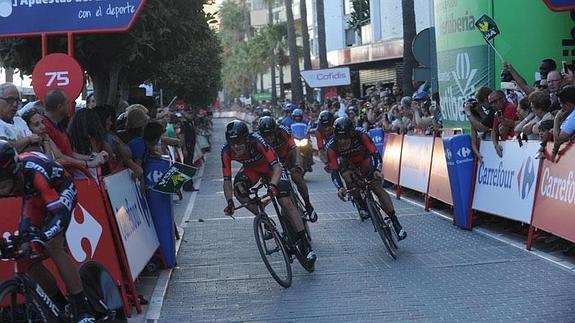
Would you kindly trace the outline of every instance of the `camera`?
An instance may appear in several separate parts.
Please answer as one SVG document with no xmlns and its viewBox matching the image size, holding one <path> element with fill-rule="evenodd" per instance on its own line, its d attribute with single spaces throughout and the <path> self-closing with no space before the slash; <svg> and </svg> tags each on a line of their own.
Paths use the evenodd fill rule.
<svg viewBox="0 0 575 323">
<path fill-rule="evenodd" d="M 473 109 L 477 106 L 478 102 L 474 97 L 472 97 L 468 98 L 464 103 L 463 106 L 464 106 L 469 103 L 470 105 L 471 103 L 471 109 Z"/>
<path fill-rule="evenodd" d="M 510 71 L 506 70 L 503 70 L 500 75 L 500 81 L 503 82 L 510 82 L 514 80 L 514 79 Z"/>
</svg>

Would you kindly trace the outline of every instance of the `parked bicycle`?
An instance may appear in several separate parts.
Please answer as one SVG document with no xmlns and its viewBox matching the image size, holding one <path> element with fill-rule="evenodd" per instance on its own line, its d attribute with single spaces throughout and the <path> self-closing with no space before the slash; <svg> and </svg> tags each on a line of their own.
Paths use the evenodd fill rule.
<svg viewBox="0 0 575 323">
<path fill-rule="evenodd" d="M 364 200 L 375 231 L 377 231 L 384 244 L 387 252 L 393 259 L 397 259 L 399 246 L 398 243 L 399 239 L 396 232 L 393 228 L 390 218 L 382 215 L 385 214 L 378 200 L 374 195 L 370 186 L 371 182 L 362 177 L 357 173 L 353 173 L 352 177 L 356 187 L 346 191 L 350 193 L 358 190 L 360 198 Z M 351 198 L 351 194 L 347 195 Z"/>
<path fill-rule="evenodd" d="M 314 272 L 314 264 L 307 261 L 305 255 L 299 250 L 295 231 L 287 218 L 281 211 L 277 199 L 268 195 L 259 196 L 258 191 L 263 187 L 268 188 L 265 182 L 249 190 L 249 201 L 235 208 L 236 210 L 245 207 L 250 204 L 258 207 L 258 213 L 254 219 L 253 225 L 256 242 L 259 252 L 266 267 L 274 279 L 283 287 L 287 288 L 291 286 L 292 278 L 292 270 L 291 266 L 294 256 L 299 261 L 303 268 L 309 272 Z M 271 202 L 278 216 L 280 226 L 266 213 L 265 206 Z M 307 224 L 306 227 L 306 234 L 308 241 L 312 241 Z M 300 212 L 303 218 L 303 213 L 300 207 Z"/>
<path fill-rule="evenodd" d="M 26 241 L 22 236 L 12 235 L 7 240 L 0 239 L 0 259 L 15 260 L 15 278 L 0 283 L 0 322 L 26 322 L 65 323 L 72 322 L 72 312 L 70 304 L 59 304 L 45 293 L 44 289 L 27 274 L 19 269 L 24 266 L 24 262 L 32 260 L 39 261 L 47 258 L 42 253 L 41 240 Z M 90 261 L 83 264 L 79 270 L 82 281 L 83 287 L 93 312 L 98 322 L 127 322 L 124 312 L 122 298 L 113 278 L 109 272 L 100 264 L 94 261 Z M 23 247 L 27 241 L 31 247 Z"/>
</svg>

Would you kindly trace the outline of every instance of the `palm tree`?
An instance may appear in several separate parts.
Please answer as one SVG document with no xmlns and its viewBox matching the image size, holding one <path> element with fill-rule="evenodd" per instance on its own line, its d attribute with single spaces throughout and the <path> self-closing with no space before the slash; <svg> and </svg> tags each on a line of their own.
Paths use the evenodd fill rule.
<svg viewBox="0 0 575 323">
<path fill-rule="evenodd" d="M 412 83 L 412 77 L 413 69 L 416 65 L 415 57 L 413 56 L 412 47 L 412 43 L 416 35 L 416 27 L 414 7 L 414 0 L 403 0 L 402 3 L 403 31 L 403 62 L 402 89 L 403 93 L 409 95 L 414 91 Z"/>
<path fill-rule="evenodd" d="M 271 90 L 272 104 L 275 105 L 277 99 L 276 84 L 276 61 L 275 57 L 274 46 L 271 46 L 270 51 L 270 68 L 271 86 Z M 267 0 L 268 10 L 268 26 L 272 27 L 273 23 L 273 8 L 274 0 Z"/>
<path fill-rule="evenodd" d="M 293 0 L 285 0 L 287 23 L 289 55 L 291 78 L 292 98 L 292 102 L 298 105 L 301 100 L 303 96 L 303 92 L 300 77 L 299 58 L 298 60 L 296 40 L 295 25 L 293 14 L 292 6 Z"/>
<path fill-rule="evenodd" d="M 321 69 L 328 68 L 327 52 L 326 45 L 325 17 L 324 12 L 324 0 L 316 0 L 317 25 L 318 37 L 318 45 L 319 63 Z M 321 94 L 321 99 L 323 102 L 325 91 L 322 87 Z"/>
<path fill-rule="evenodd" d="M 310 48 L 310 44 L 308 27 L 307 22 L 307 13 L 306 0 L 300 0 L 300 16 L 302 33 L 303 51 L 303 56 L 304 70 L 310 70 L 312 69 Z M 305 97 L 307 102 L 313 102 L 313 89 L 306 84 L 306 93 Z"/>
</svg>

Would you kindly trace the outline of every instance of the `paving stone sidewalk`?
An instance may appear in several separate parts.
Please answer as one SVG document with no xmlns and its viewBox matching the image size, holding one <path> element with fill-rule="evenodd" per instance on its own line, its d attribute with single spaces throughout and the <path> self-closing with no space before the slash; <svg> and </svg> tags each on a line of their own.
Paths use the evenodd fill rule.
<svg viewBox="0 0 575 323">
<path fill-rule="evenodd" d="M 271 277 L 260 258 L 254 239 L 252 225 L 253 217 L 245 211 L 236 212 L 237 220 L 225 218 L 222 211 L 225 205 L 222 189 L 219 148 L 223 142 L 223 127 L 226 120 L 216 119 L 214 123 L 214 152 L 208 156 L 200 189 L 189 221 L 186 225 L 182 244 L 178 257 L 178 266 L 173 272 L 161 313 L 160 322 L 268 321 L 327 322 L 373 321 L 532 321 L 575 322 L 575 274 L 522 250 L 478 233 L 460 230 L 444 219 L 404 201 L 394 200 L 397 211 L 409 237 L 401 242 L 399 259 L 395 261 L 388 257 L 381 242 L 370 221 L 360 222 L 350 202 L 344 203 L 337 198 L 332 184 L 320 165 L 315 165 L 314 172 L 306 176 L 320 220 L 311 226 L 314 247 L 318 255 L 315 273 L 308 273 L 295 261 L 292 266 L 294 274 L 292 286 L 287 289 L 280 287 Z M 183 215 L 178 213 L 177 224 Z"/>
</svg>

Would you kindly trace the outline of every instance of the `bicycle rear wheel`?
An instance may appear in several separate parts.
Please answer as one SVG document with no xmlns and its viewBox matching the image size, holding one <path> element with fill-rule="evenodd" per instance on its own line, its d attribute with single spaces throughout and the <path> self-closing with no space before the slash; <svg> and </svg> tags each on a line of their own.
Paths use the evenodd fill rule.
<svg viewBox="0 0 575 323">
<path fill-rule="evenodd" d="M 398 252 L 394 244 L 390 227 L 384 224 L 384 220 L 379 209 L 375 205 L 374 201 L 368 198 L 367 199 L 367 204 L 369 213 L 374 226 L 379 235 L 383 242 L 388 254 L 395 260 L 397 257 Z"/>
<path fill-rule="evenodd" d="M 21 289 L 16 280 L 9 280 L 0 284 L 0 322 L 12 323 L 29 322 L 43 322 L 41 312 L 33 303 L 27 304 L 23 289 Z"/>
<path fill-rule="evenodd" d="M 273 221 L 267 217 L 258 215 L 254 219 L 254 233 L 259 252 L 264 263 L 272 276 L 282 287 L 287 288 L 291 286 L 292 278 L 292 271 L 290 262 L 290 258 L 283 244 L 282 239 Z M 271 233 L 271 237 L 266 237 L 266 232 Z"/>
</svg>

